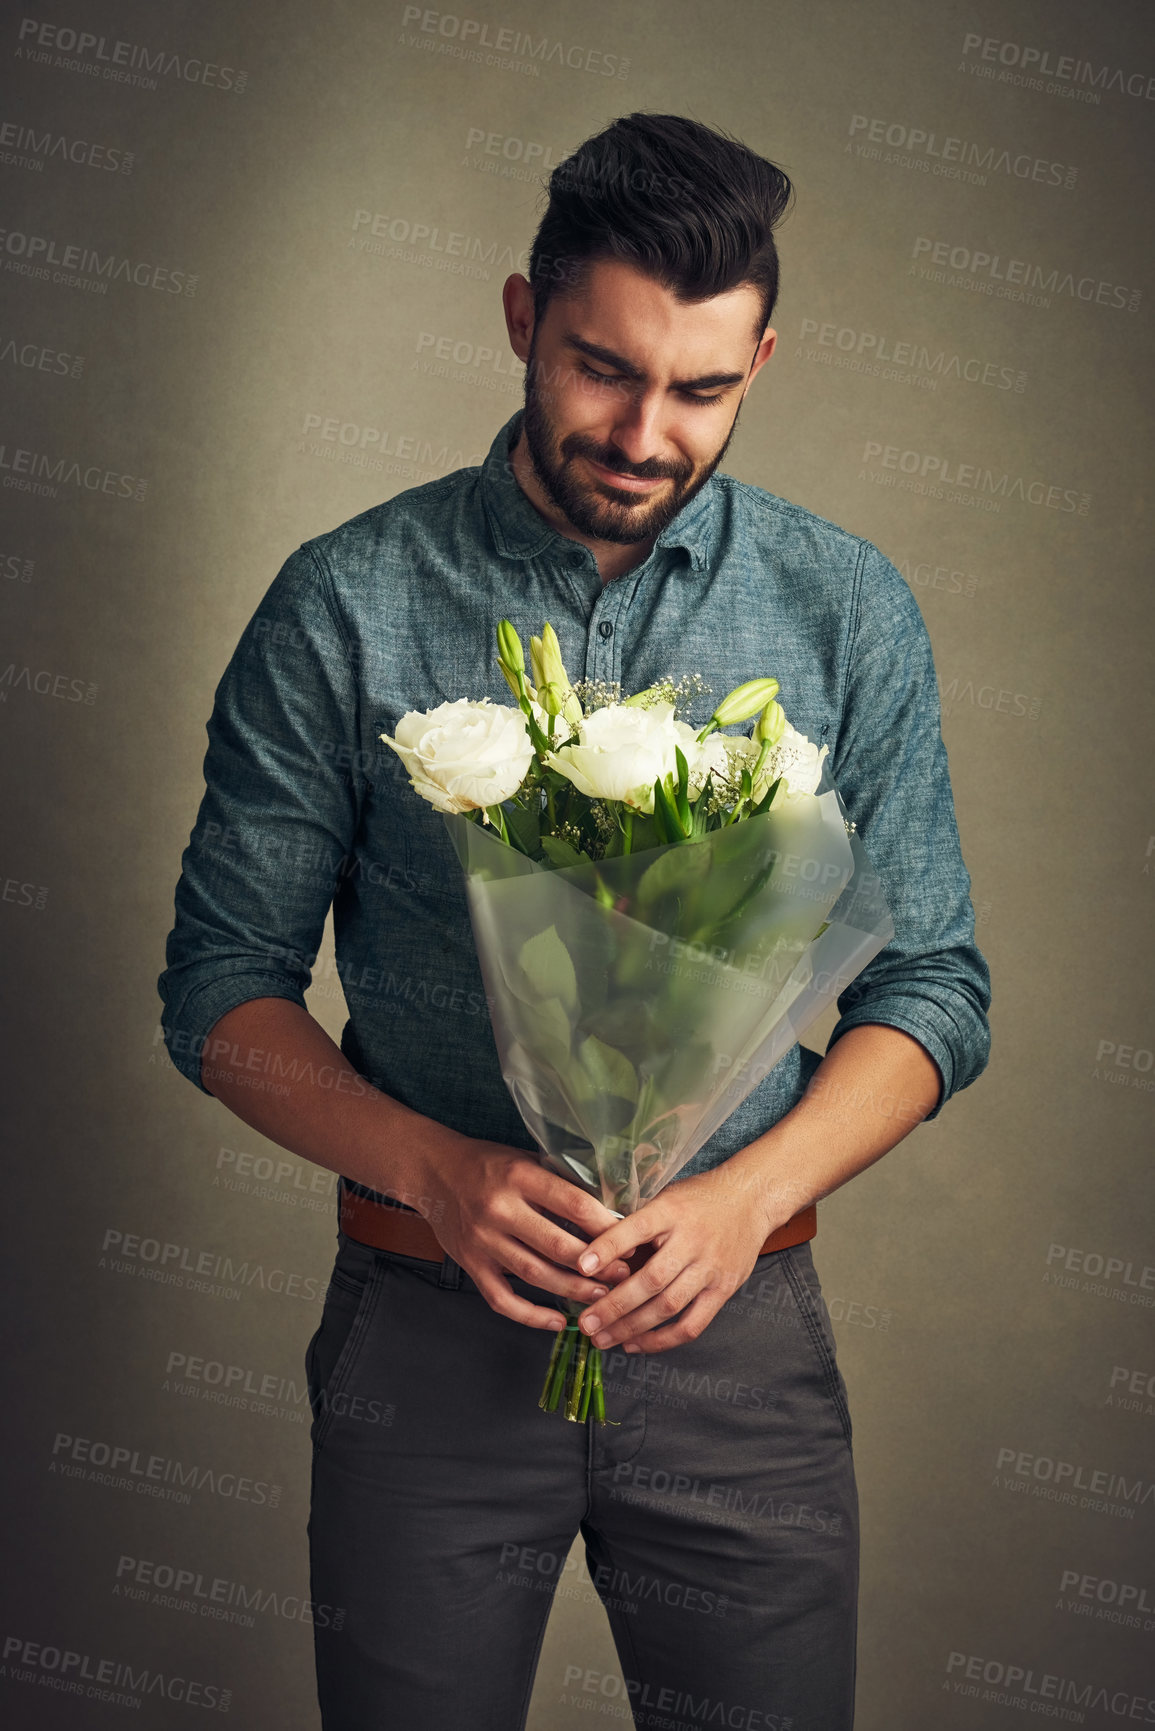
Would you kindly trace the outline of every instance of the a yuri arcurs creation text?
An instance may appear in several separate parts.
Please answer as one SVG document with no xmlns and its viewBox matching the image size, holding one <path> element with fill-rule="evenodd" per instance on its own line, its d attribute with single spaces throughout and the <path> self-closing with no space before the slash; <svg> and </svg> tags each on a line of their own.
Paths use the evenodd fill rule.
<svg viewBox="0 0 1155 1731">
<path fill-rule="evenodd" d="M 404 716 L 386 741 L 404 761 L 414 789 L 444 813 L 464 872 L 473 928 L 504 1080 L 547 1165 L 621 1214 L 633 1212 L 667 1184 L 894 934 L 881 885 L 826 773 L 825 753 L 788 724 L 772 678 L 753 679 L 730 693 L 698 731 L 676 715 L 695 678 L 669 680 L 622 699 L 613 688 L 569 680 L 552 627 L 531 639 L 530 669 L 511 623 L 497 628 L 499 661 L 518 707 L 464 698 Z M 540 1404 L 554 1412 L 564 1394 L 567 1417 L 606 1421 L 600 1354 L 577 1328 L 572 1320 L 556 1339 Z M 750 721 L 750 736 L 718 731 Z"/>
</svg>

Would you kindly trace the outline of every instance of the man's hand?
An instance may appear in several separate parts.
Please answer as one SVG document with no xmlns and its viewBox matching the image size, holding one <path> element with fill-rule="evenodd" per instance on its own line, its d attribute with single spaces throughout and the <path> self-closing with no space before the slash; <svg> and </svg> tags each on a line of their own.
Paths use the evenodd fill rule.
<svg viewBox="0 0 1155 1731">
<path fill-rule="evenodd" d="M 565 1315 L 519 1298 L 504 1277 L 506 1270 L 561 1296 L 586 1304 L 629 1272 L 624 1264 L 610 1264 L 595 1282 L 576 1273 L 576 1259 L 590 1238 L 613 1224 L 615 1216 L 597 1200 L 550 1171 L 522 1150 L 460 1134 L 377 1089 L 357 1073 L 320 1024 L 301 1005 L 276 997 L 247 1000 L 220 1018 L 210 1033 L 201 1078 L 236 1116 L 284 1148 L 367 1187 L 419 1207 L 445 1251 L 471 1276 L 493 1310 L 536 1328 L 556 1330 L 565 1326 Z M 277 1073 L 290 1079 L 276 1089 L 252 1087 L 254 1070 L 267 1070 L 270 1054 L 279 1058 Z M 548 1218 L 548 1213 L 573 1224 L 587 1236 L 579 1237 Z"/>
<path fill-rule="evenodd" d="M 711 1170 L 677 1182 L 593 1241 L 576 1264 L 589 1274 L 608 1279 L 602 1263 L 628 1256 L 637 1246 L 652 1243 L 657 1247 L 641 1267 L 580 1318 L 580 1325 L 599 1347 L 625 1343 L 625 1351 L 661 1351 L 697 1337 L 751 1272 L 765 1238 L 803 1207 L 829 1194 L 895 1146 L 936 1106 L 943 1082 L 935 1061 L 914 1037 L 887 1025 L 863 1024 L 849 1028 L 823 1058 L 800 1101 L 758 1139 Z"/>
<path fill-rule="evenodd" d="M 547 1216 L 556 1215 L 594 1236 L 615 1224 L 615 1216 L 597 1199 L 543 1167 L 533 1156 L 499 1143 L 466 1137 L 446 1130 L 426 1156 L 423 1188 L 434 1205 L 427 1218 L 444 1250 L 469 1274 L 493 1311 L 535 1328 L 556 1330 L 565 1326 L 566 1316 L 517 1296 L 506 1277 L 507 1273 L 581 1303 L 593 1302 L 630 1273 L 626 1264 L 611 1256 L 596 1282 L 576 1272 L 578 1256 L 587 1249 L 587 1238 L 578 1237 Z"/>
<path fill-rule="evenodd" d="M 607 1258 L 614 1267 L 640 1245 L 651 1243 L 656 1247 L 640 1267 L 580 1317 L 580 1326 L 599 1348 L 625 1343 L 626 1352 L 660 1352 L 698 1337 L 736 1289 L 748 1279 L 769 1232 L 788 1218 L 770 1220 L 762 1207 L 753 1204 L 747 1188 L 735 1186 L 732 1175 L 719 1168 L 667 1186 L 658 1196 L 602 1233 L 580 1256 L 578 1264 L 599 1275 Z"/>
</svg>

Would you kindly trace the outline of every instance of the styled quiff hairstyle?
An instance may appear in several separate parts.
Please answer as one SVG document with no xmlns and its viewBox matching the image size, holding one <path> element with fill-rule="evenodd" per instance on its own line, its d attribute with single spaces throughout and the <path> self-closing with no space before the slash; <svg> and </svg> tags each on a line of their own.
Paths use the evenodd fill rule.
<svg viewBox="0 0 1155 1731">
<path fill-rule="evenodd" d="M 725 134 L 682 116 L 635 113 L 619 119 L 583 144 L 553 171 L 548 182 L 549 203 L 532 245 L 528 270 L 537 323 L 554 295 L 581 288 L 590 262 L 613 258 L 634 265 L 684 302 L 709 298 L 747 284 L 762 296 L 758 338 L 769 321 L 779 290 L 779 263 L 773 232 L 787 211 L 794 190 L 784 171 Z"/>
</svg>

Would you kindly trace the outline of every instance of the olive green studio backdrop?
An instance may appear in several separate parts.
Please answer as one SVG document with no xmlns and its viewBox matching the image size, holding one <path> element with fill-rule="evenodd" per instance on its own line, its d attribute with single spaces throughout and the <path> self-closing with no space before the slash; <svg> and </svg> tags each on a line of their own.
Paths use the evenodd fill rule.
<svg viewBox="0 0 1155 1731">
<path fill-rule="evenodd" d="M 225 1707 L 243 1727 L 315 1728 L 305 1531 L 310 1466 L 302 1351 L 317 1322 L 336 1237 L 332 1178 L 269 1145 L 173 1071 L 160 1039 L 156 990 L 181 854 L 196 812 L 212 691 L 241 630 L 285 556 L 304 539 L 405 488 L 479 459 L 522 395 L 499 310 L 502 280 L 525 264 L 545 171 L 610 118 L 638 109 L 682 112 L 729 129 L 795 177 L 797 210 L 781 233 L 780 350 L 751 393 L 725 467 L 875 541 L 918 596 L 934 645 L 959 822 L 995 991 L 990 1070 L 945 1113 L 820 1206 L 815 1253 L 851 1398 L 863 1520 L 860 1731 L 1155 1721 L 1155 1247 L 1150 1150 L 1155 1104 L 1147 917 L 1155 881 L 1149 765 L 1151 227 L 1155 28 L 1145 5 L 892 0 L 547 5 L 487 0 L 460 14 L 372 0 L 248 4 L 56 0 L 44 14 L 6 8 L 1 26 L 0 719 L 6 758 L 0 913 L 7 963 L 5 1224 L 10 1230 L 0 1719 L 12 1727 L 190 1726 Z M 578 1553 L 563 1573 L 532 1700 L 533 1731 L 625 1719 L 620 1669 Z M 346 1012 L 327 939 L 308 1003 L 335 1036 Z"/>
</svg>

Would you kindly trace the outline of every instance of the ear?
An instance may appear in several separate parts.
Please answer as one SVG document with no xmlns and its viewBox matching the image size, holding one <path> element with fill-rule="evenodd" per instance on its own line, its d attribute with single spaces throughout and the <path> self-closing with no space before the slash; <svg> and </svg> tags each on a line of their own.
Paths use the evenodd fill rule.
<svg viewBox="0 0 1155 1731">
<path fill-rule="evenodd" d="M 771 357 L 776 346 L 777 334 L 772 328 L 767 327 L 753 359 L 749 375 L 743 390 L 742 397 L 744 399 L 756 375 Z"/>
<path fill-rule="evenodd" d="M 516 356 L 523 362 L 528 361 L 534 326 L 534 305 L 532 289 L 526 277 L 515 273 L 507 278 L 503 286 L 502 298 L 510 344 Z"/>
</svg>

